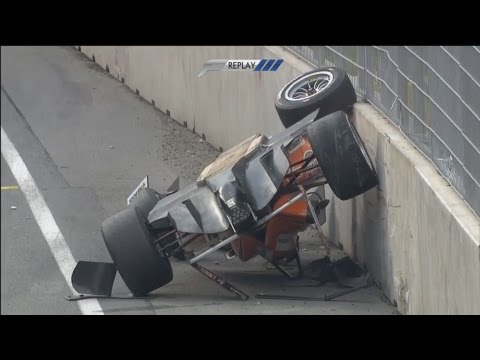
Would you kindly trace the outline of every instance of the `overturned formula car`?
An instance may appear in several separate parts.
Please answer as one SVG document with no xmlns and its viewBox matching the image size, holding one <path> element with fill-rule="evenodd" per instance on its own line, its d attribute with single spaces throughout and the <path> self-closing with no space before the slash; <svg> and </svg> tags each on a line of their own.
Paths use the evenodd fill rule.
<svg viewBox="0 0 480 360">
<path fill-rule="evenodd" d="M 274 103 L 285 130 L 272 137 L 256 134 L 222 154 L 201 173 L 196 182 L 180 190 L 176 185 L 163 194 L 144 186 L 134 193 L 127 208 L 104 221 L 102 225 L 102 235 L 114 264 L 80 261 L 72 274 L 72 283 L 78 293 L 110 297 L 117 269 L 133 296 L 143 296 L 169 283 L 174 276 L 169 258 L 173 256 L 184 259 L 203 274 L 244 299 L 248 296 L 197 263 L 209 254 L 230 244 L 232 249 L 227 255 L 245 261 L 261 255 L 287 276 L 292 276 L 281 267 L 280 261 L 287 259 L 299 259 L 297 234 L 313 223 L 318 229 L 326 220 L 325 209 L 329 202 L 324 196 L 324 185 L 328 183 L 334 194 L 342 200 L 350 199 L 376 186 L 378 181 L 373 165 L 354 126 L 350 122 L 346 113 L 357 100 L 353 87 L 345 71 L 330 66 L 309 72 L 292 80 L 279 93 Z"/>
</svg>

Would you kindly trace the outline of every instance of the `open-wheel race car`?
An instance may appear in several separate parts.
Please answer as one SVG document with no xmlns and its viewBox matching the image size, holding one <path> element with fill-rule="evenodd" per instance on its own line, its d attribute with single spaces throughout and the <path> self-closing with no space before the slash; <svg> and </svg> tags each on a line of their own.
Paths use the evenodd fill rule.
<svg viewBox="0 0 480 360">
<path fill-rule="evenodd" d="M 301 274 L 298 240 L 298 234 L 313 224 L 318 230 L 326 220 L 325 209 L 330 202 L 325 197 L 324 185 L 328 184 L 335 195 L 342 200 L 350 199 L 376 187 L 378 180 L 374 167 L 354 126 L 350 122 L 347 113 L 357 100 L 354 89 L 345 71 L 332 67 L 324 67 L 304 74 L 290 81 L 279 93 L 275 101 L 275 107 L 285 129 L 274 136 L 256 134 L 221 155 L 201 172 L 196 182 L 180 190 L 177 181 L 163 194 L 145 186 L 139 186 L 130 197 L 128 207 L 102 222 L 102 235 L 114 264 L 80 261 L 72 274 L 72 284 L 79 293 L 110 297 L 117 269 L 133 296 L 142 297 L 167 284 L 174 278 L 170 258 L 174 256 L 189 262 L 195 269 L 245 300 L 249 296 L 197 263 L 211 253 L 230 245 L 227 258 L 236 257 L 242 261 L 247 261 L 257 256 L 262 256 L 286 276 L 294 277 L 279 264 L 286 259 L 297 260 Z"/>
</svg>

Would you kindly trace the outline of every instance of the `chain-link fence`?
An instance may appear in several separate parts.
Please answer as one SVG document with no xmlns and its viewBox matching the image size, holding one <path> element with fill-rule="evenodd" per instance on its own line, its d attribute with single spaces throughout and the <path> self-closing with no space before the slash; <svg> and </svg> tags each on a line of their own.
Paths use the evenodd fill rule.
<svg viewBox="0 0 480 360">
<path fill-rule="evenodd" d="M 336 66 L 345 69 L 349 75 L 358 94 L 391 119 L 403 132 L 437 167 L 472 208 L 480 218 L 480 46 L 289 46 L 291 50 L 316 66 Z"/>
</svg>

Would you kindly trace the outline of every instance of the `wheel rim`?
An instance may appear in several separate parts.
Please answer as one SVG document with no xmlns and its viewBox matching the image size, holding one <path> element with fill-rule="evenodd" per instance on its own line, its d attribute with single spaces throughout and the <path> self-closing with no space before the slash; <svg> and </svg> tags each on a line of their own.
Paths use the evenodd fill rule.
<svg viewBox="0 0 480 360">
<path fill-rule="evenodd" d="M 333 74 L 329 71 L 319 71 L 300 77 L 296 80 L 286 89 L 285 94 L 285 98 L 290 101 L 304 101 L 324 91 L 332 84 L 333 80 Z"/>
</svg>

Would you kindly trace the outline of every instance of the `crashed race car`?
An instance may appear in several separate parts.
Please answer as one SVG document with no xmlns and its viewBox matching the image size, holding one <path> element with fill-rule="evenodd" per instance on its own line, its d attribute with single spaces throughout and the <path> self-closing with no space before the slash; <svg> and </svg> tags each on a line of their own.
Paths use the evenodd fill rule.
<svg viewBox="0 0 480 360">
<path fill-rule="evenodd" d="M 273 137 L 256 134 L 222 154 L 201 172 L 196 182 L 180 190 L 176 181 L 165 194 L 158 192 L 145 185 L 137 188 L 128 200 L 128 207 L 102 222 L 102 236 L 114 264 L 84 261 L 78 263 L 72 275 L 72 285 L 82 295 L 110 297 L 117 270 L 134 297 L 144 297 L 153 291 L 168 284 L 174 278 L 170 258 L 175 257 L 189 262 L 198 271 L 245 300 L 249 296 L 197 263 L 211 253 L 229 246 L 227 257 L 247 261 L 257 256 L 262 256 L 286 276 L 294 277 L 281 266 L 281 261 L 296 259 L 300 267 L 298 234 L 313 224 L 318 230 L 326 220 L 326 208 L 330 202 L 325 197 L 324 185 L 328 184 L 335 196 L 342 200 L 351 199 L 375 187 L 379 183 L 374 167 L 355 128 L 349 120 L 347 113 L 357 100 L 354 89 L 345 71 L 335 67 L 324 67 L 301 75 L 289 82 L 279 93 L 275 101 L 276 110 L 285 129 Z"/>
</svg>

